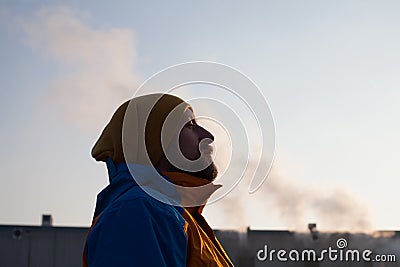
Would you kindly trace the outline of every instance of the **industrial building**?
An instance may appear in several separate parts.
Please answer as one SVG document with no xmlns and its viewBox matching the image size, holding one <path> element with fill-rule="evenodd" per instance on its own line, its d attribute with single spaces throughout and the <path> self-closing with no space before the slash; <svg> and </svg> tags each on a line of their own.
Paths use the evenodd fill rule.
<svg viewBox="0 0 400 267">
<path fill-rule="evenodd" d="M 383 267 L 400 266 L 400 231 L 378 231 L 372 234 L 340 233 L 318 233 L 315 224 L 309 224 L 309 232 L 300 233 L 291 231 L 254 230 L 249 228 L 244 232 L 215 230 L 216 235 L 237 267 L 286 266 L 299 266 L 320 267 L 337 266 L 350 267 L 354 266 Z M 4 225 L 0 225 L 0 267 L 81 267 L 81 257 L 84 241 L 89 228 L 83 227 L 56 227 L 52 225 L 51 215 L 42 215 L 42 226 Z M 384 261 L 376 261 L 377 254 Z M 367 255 L 368 262 L 362 259 Z"/>
</svg>

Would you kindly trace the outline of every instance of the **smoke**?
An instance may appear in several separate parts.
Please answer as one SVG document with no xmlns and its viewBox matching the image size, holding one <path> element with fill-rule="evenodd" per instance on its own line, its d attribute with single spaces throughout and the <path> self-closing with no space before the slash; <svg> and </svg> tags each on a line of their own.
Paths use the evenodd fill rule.
<svg viewBox="0 0 400 267">
<path fill-rule="evenodd" d="M 272 168 L 268 178 L 261 188 L 255 193 L 251 195 L 248 192 L 248 179 L 242 180 L 237 187 L 224 198 L 205 209 L 206 214 L 215 225 L 220 228 L 233 228 L 238 227 L 244 229 L 251 222 L 256 225 L 265 229 L 272 224 L 280 224 L 279 228 L 300 231 L 308 231 L 307 228 L 308 223 L 317 223 L 318 229 L 324 231 L 340 231 L 363 232 L 371 232 L 373 228 L 373 223 L 368 207 L 359 199 L 345 188 L 324 188 L 302 183 L 294 178 L 290 178 L 279 173 L 276 166 Z"/>
<path fill-rule="evenodd" d="M 331 188 L 316 187 L 311 185 L 300 185 L 298 181 L 286 177 L 278 174 L 275 169 L 272 175 L 264 186 L 266 192 L 257 196 L 258 198 L 264 197 L 271 203 L 270 206 L 279 213 L 281 218 L 285 221 L 288 227 L 300 230 L 305 229 L 306 225 L 314 220 L 321 227 L 325 230 L 359 231 L 368 232 L 372 230 L 372 222 L 371 215 L 366 205 L 353 194 L 346 189 L 341 187 Z"/>
<path fill-rule="evenodd" d="M 60 111 L 67 120 L 84 129 L 92 129 L 104 126 L 105 118 L 109 118 L 118 105 L 131 96 L 133 91 L 139 83 L 139 79 L 133 68 L 135 61 L 135 48 L 133 32 L 129 29 L 113 28 L 106 30 L 97 30 L 86 22 L 90 16 L 77 13 L 66 7 L 58 7 L 56 8 L 43 8 L 37 11 L 32 17 L 19 19 L 19 24 L 26 35 L 26 41 L 33 49 L 42 53 L 57 64 L 57 77 L 49 81 L 49 90 L 46 94 L 48 101 L 53 109 Z"/>
</svg>

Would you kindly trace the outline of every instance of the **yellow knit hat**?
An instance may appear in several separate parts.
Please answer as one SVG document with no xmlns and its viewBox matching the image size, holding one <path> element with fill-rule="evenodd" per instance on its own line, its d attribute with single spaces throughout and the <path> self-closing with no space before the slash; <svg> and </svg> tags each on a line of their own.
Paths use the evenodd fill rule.
<svg viewBox="0 0 400 267">
<path fill-rule="evenodd" d="M 105 161 L 108 156 L 116 163 L 120 163 L 125 162 L 141 164 L 150 164 L 144 158 L 149 159 L 154 167 L 164 155 L 161 143 L 161 132 L 165 120 L 172 111 L 181 118 L 187 109 L 192 109 L 190 105 L 179 98 L 175 96 L 167 94 L 153 94 L 136 97 L 122 104 L 115 112 L 92 149 L 92 156 L 98 161 Z M 179 127 L 177 123 L 174 129 L 169 130 L 176 132 Z"/>
</svg>

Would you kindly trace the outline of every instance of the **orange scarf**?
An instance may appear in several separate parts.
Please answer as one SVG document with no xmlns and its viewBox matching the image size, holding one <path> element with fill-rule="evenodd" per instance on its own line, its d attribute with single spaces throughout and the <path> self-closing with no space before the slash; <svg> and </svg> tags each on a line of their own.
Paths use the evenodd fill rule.
<svg viewBox="0 0 400 267">
<path fill-rule="evenodd" d="M 201 214 L 207 200 L 214 191 L 221 187 L 221 185 L 210 184 L 210 189 L 202 196 L 193 196 L 180 192 L 181 196 L 183 202 L 194 197 L 204 199 L 201 206 L 185 208 L 183 216 L 186 221 L 185 226 L 185 232 L 188 239 L 187 262 L 187 266 L 193 267 L 216 266 L 224 267 L 233 265 L 228 256 L 214 234 L 213 231 Z M 187 174 L 175 172 L 163 172 L 174 184 L 187 187 L 194 187 L 206 185 L 211 182 L 204 179 L 198 178 Z"/>
</svg>

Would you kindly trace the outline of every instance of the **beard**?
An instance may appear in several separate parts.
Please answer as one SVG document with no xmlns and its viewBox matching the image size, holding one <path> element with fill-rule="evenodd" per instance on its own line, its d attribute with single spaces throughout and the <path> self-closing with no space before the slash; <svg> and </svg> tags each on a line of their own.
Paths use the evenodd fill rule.
<svg viewBox="0 0 400 267">
<path fill-rule="evenodd" d="M 216 178 L 218 174 L 218 171 L 216 166 L 214 162 L 210 162 L 212 163 L 206 167 L 206 168 L 199 171 L 193 172 L 187 171 L 185 170 L 181 170 L 177 168 L 175 169 L 179 172 L 180 172 L 194 176 L 200 178 L 208 180 L 209 182 L 213 182 Z"/>
<path fill-rule="evenodd" d="M 169 170 L 168 171 L 174 172 L 178 172 L 194 176 L 200 178 L 205 179 L 210 182 L 213 182 L 216 178 L 218 174 L 218 170 L 217 167 L 213 161 L 205 168 L 201 170 L 197 171 L 193 171 L 184 170 L 180 168 L 177 167 L 168 161 L 169 166 Z"/>
<path fill-rule="evenodd" d="M 194 165 L 192 167 L 189 162 L 188 165 L 184 167 L 178 167 L 171 163 L 168 158 L 164 155 L 160 161 L 163 161 L 164 167 L 167 171 L 172 172 L 177 172 L 186 174 L 207 180 L 207 181 L 212 182 L 215 180 L 218 174 L 218 170 L 212 158 L 213 151 L 213 147 L 206 143 L 200 143 L 200 145 L 197 158 L 193 160 L 198 160 L 202 158 L 201 160 L 203 164 L 202 166 L 208 166 L 198 171 L 190 171 Z M 195 165 L 200 164 L 198 163 L 194 163 Z M 191 159 L 186 158 L 187 160 Z"/>
</svg>

